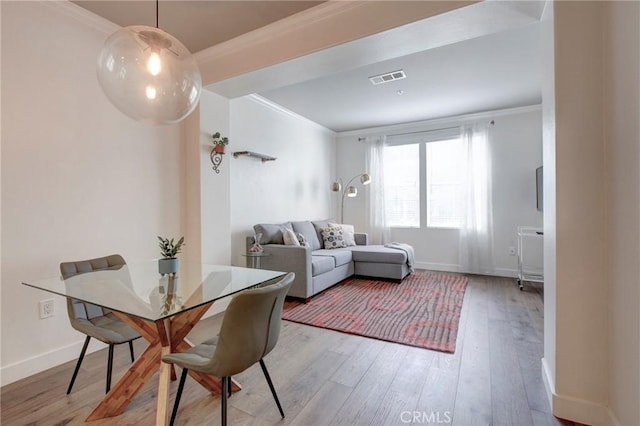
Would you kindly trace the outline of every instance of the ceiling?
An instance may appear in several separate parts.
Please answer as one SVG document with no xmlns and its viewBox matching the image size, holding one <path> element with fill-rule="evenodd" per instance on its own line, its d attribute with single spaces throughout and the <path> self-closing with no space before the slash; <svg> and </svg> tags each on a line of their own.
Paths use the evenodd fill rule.
<svg viewBox="0 0 640 426">
<path fill-rule="evenodd" d="M 185 0 L 160 0 L 158 4 L 158 23 L 160 28 L 176 37 L 193 53 L 197 52 L 233 38 L 322 3 L 321 1 L 284 0 L 253 1 L 237 0 L 226 1 L 220 0 L 199 1 Z M 156 2 L 152 0 L 72 0 L 72 2 L 108 20 L 121 26 L 139 25 L 156 26 Z"/>
<path fill-rule="evenodd" d="M 541 103 L 541 79 L 540 16 L 545 2 L 527 1 L 510 2 L 488 1 L 309 55 L 295 60 L 210 85 L 206 88 L 230 98 L 256 93 L 274 103 L 335 131 L 346 131 Z M 194 53 L 322 3 L 307 1 L 166 1 L 159 2 L 159 26 L 178 38 Z M 121 26 L 139 24 L 155 26 L 155 1 L 73 1 L 79 5 Z M 375 86 L 369 82 L 368 77 L 403 68 L 408 78 Z"/>
<path fill-rule="evenodd" d="M 335 131 L 344 131 L 493 110 L 537 104 L 541 103 L 541 73 L 540 24 L 530 24 L 524 27 L 431 49 L 299 83 L 261 92 L 260 95 L 281 106 Z M 407 78 L 373 86 L 368 77 L 403 69 Z"/>
</svg>

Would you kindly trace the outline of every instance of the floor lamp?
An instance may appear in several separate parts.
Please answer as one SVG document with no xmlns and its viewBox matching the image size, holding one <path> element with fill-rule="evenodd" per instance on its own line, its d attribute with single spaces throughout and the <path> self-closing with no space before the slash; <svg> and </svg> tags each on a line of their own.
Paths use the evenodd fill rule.
<svg viewBox="0 0 640 426">
<path fill-rule="evenodd" d="M 334 192 L 342 192 L 341 203 L 341 212 L 340 223 L 344 223 L 344 204 L 345 196 L 352 198 L 357 196 L 357 188 L 351 184 L 355 179 L 360 178 L 361 185 L 367 185 L 371 183 L 371 179 L 368 173 L 363 173 L 355 176 L 344 186 L 341 178 L 331 184 L 331 190 Z"/>
</svg>

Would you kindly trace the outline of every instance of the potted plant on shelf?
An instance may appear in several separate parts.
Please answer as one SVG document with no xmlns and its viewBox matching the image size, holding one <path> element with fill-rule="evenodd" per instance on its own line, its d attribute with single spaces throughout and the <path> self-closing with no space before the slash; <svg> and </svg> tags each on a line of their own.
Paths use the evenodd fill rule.
<svg viewBox="0 0 640 426">
<path fill-rule="evenodd" d="M 225 147 L 229 142 L 229 141 L 228 137 L 222 137 L 220 133 L 221 132 L 217 132 L 212 135 L 215 152 L 220 154 L 224 154 Z"/>
<path fill-rule="evenodd" d="M 159 269 L 159 273 L 163 275 L 166 274 L 176 274 L 178 270 L 178 260 L 176 255 L 181 252 L 184 242 L 184 237 L 182 237 L 175 243 L 173 238 L 169 239 L 158 236 L 160 250 L 163 257 L 158 260 Z"/>
</svg>

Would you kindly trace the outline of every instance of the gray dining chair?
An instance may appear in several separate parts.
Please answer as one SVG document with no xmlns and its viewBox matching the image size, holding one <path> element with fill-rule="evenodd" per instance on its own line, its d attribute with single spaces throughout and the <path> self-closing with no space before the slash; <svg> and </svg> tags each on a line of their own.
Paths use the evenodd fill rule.
<svg viewBox="0 0 640 426">
<path fill-rule="evenodd" d="M 138 333 L 109 310 L 89 303 L 67 298 L 67 312 L 72 327 L 87 336 L 78 359 L 66 394 L 70 394 L 89 343 L 92 337 L 109 345 L 106 384 L 106 393 L 110 391 L 113 361 L 114 345 L 129 343 L 131 362 L 135 361 L 132 341 L 140 337 Z M 60 263 L 60 271 L 64 280 L 85 273 L 102 270 L 116 270 L 122 268 L 126 263 L 122 256 L 116 254 L 87 260 Z"/>
<path fill-rule="evenodd" d="M 279 337 L 283 304 L 287 293 L 296 275 L 288 272 L 281 280 L 253 289 L 243 291 L 233 298 L 225 312 L 219 335 L 182 353 L 173 353 L 162 357 L 163 362 L 175 364 L 183 368 L 171 418 L 170 425 L 174 424 L 188 371 L 193 370 L 205 374 L 219 377 L 222 383 L 221 402 L 221 424 L 226 426 L 227 416 L 227 400 L 231 393 L 231 376 L 240 373 L 258 362 L 259 363 L 283 419 L 285 416 L 263 359 L 275 346 Z"/>
</svg>

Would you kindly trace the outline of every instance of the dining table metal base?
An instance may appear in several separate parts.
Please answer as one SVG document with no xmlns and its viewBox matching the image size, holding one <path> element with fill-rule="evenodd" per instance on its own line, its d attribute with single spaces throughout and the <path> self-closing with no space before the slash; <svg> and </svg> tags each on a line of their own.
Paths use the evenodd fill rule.
<svg viewBox="0 0 640 426">
<path fill-rule="evenodd" d="M 155 373 L 159 371 L 158 399 L 157 404 L 156 425 L 167 425 L 169 418 L 169 406 L 170 382 L 176 378 L 173 365 L 161 362 L 162 356 L 174 352 L 183 352 L 193 346 L 185 339 L 187 335 L 207 311 L 213 303 L 211 302 L 176 315 L 170 318 L 160 320 L 153 322 L 114 311 L 116 315 L 132 327 L 150 343 L 147 349 L 142 353 L 90 414 L 86 420 L 90 421 L 117 416 L 123 413 L 134 397 Z M 189 375 L 213 394 L 220 394 L 222 390 L 221 379 L 189 370 Z M 232 392 L 239 391 L 242 387 L 233 379 L 232 384 Z"/>
</svg>

